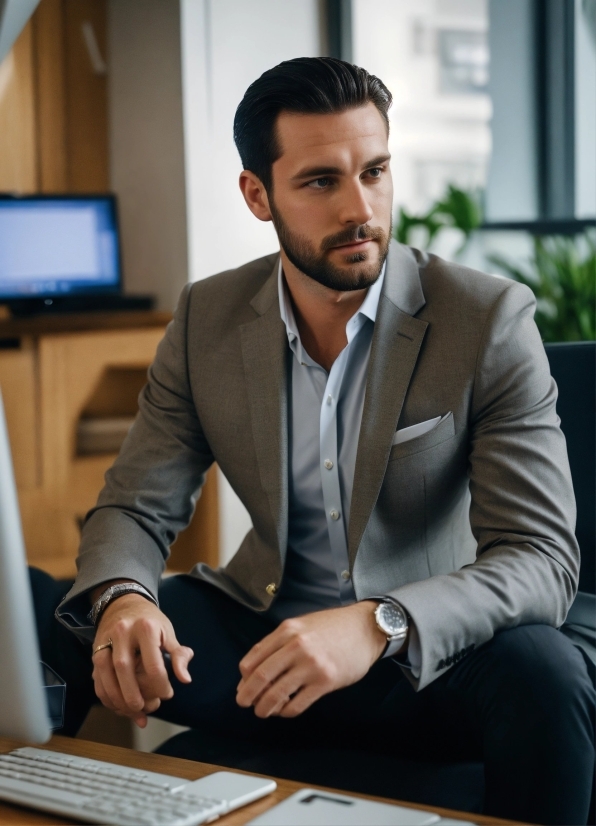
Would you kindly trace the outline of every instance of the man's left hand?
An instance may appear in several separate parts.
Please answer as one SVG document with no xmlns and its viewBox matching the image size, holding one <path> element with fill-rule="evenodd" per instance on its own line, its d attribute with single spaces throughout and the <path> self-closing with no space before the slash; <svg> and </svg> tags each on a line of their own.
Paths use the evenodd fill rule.
<svg viewBox="0 0 596 826">
<path fill-rule="evenodd" d="M 387 643 L 386 638 L 376 625 L 374 615 L 377 603 L 373 601 L 362 601 L 346 607 L 321 611 L 286 620 L 272 633 L 256 644 L 240 662 L 241 680 L 237 689 L 237 703 L 243 707 L 254 706 L 255 714 L 262 719 L 271 716 L 295 717 L 304 711 L 323 695 L 354 683 L 361 679 L 382 654 Z"/>
</svg>

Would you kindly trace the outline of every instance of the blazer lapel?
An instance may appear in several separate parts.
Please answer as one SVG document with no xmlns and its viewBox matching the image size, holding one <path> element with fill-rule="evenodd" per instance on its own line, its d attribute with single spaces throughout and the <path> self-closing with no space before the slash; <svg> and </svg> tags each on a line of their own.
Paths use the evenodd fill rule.
<svg viewBox="0 0 596 826">
<path fill-rule="evenodd" d="M 385 473 L 390 449 L 409 385 L 428 324 L 413 317 L 425 303 L 419 276 L 418 264 L 412 252 L 405 247 L 392 242 L 387 260 L 385 279 L 374 330 L 360 433 L 357 452 L 348 537 L 350 563 L 352 567 L 365 529 L 379 494 Z"/>
<path fill-rule="evenodd" d="M 262 485 L 268 496 L 274 520 L 282 565 L 285 559 L 288 525 L 287 386 L 286 374 L 287 336 L 279 311 L 277 280 L 278 258 L 271 275 L 251 303 L 258 315 L 256 319 L 240 326 L 242 354 L 251 415 L 252 429 Z"/>
</svg>

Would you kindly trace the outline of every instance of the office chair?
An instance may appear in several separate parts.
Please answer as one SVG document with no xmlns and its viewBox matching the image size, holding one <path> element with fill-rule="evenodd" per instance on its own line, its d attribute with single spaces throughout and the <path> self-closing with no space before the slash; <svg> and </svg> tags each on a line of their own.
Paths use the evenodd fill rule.
<svg viewBox="0 0 596 826">
<path fill-rule="evenodd" d="M 580 592 L 596 595 L 596 479 L 595 468 L 596 446 L 596 342 L 546 343 L 545 348 L 549 360 L 551 373 L 557 384 L 559 392 L 557 410 L 566 439 L 570 465 L 577 506 L 576 536 L 581 550 L 581 564 L 579 586 Z"/>
<path fill-rule="evenodd" d="M 228 738 L 202 731 L 191 730 L 171 738 L 158 749 L 158 753 L 287 778 L 308 784 L 324 785 L 346 790 L 479 813 L 483 810 L 484 772 L 482 763 L 432 763 L 403 760 L 393 756 L 355 749 L 312 748 L 288 749 Z M 559 389 L 557 409 L 567 441 L 572 475 L 578 506 L 577 536 L 581 551 L 580 597 L 595 598 L 595 508 L 596 502 L 594 469 L 596 421 L 595 407 L 596 387 L 596 342 L 545 344 L 552 372 Z M 593 822 L 593 801 L 589 823 Z M 568 636 L 577 642 L 570 631 Z M 574 606 L 578 613 L 579 603 Z"/>
</svg>

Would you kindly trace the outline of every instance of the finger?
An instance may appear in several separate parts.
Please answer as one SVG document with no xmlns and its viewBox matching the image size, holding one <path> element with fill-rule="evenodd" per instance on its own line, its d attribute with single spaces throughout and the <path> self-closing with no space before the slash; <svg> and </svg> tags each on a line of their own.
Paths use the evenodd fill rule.
<svg viewBox="0 0 596 826">
<path fill-rule="evenodd" d="M 166 649 L 170 655 L 173 671 L 178 680 L 184 683 L 190 683 L 192 680 L 188 667 L 189 662 L 194 656 L 194 651 L 189 647 L 176 644 L 176 647 Z"/>
<path fill-rule="evenodd" d="M 312 685 L 303 687 L 279 712 L 279 716 L 286 718 L 293 718 L 300 715 L 322 696 L 326 693 L 319 687 Z"/>
<path fill-rule="evenodd" d="M 144 699 L 144 705 L 143 710 L 153 712 L 161 703 L 161 698 L 155 696 L 153 683 L 143 671 L 137 672 L 137 677 L 139 688 Z"/>
<path fill-rule="evenodd" d="M 146 702 L 144 707 L 143 712 L 147 714 L 151 714 L 155 712 L 161 705 L 161 701 L 159 698 L 155 698 Z"/>
<path fill-rule="evenodd" d="M 146 685 L 145 682 L 148 679 L 142 671 L 137 673 L 137 676 L 139 689 L 144 699 L 144 705 L 142 711 L 146 714 L 152 714 L 161 706 L 161 699 L 152 695 L 152 691 L 151 686 Z"/>
<path fill-rule="evenodd" d="M 161 647 L 162 642 L 160 629 L 152 622 L 147 622 L 142 625 L 138 633 L 138 648 L 140 649 L 142 669 L 146 676 L 144 684 L 149 691 L 151 699 L 157 697 L 167 700 L 173 696 L 173 689 L 169 681 L 163 658 Z"/>
<path fill-rule="evenodd" d="M 290 702 L 292 697 L 303 688 L 304 682 L 304 675 L 300 675 L 297 669 L 294 668 L 282 676 L 265 690 L 254 704 L 255 715 L 260 718 L 267 718 L 271 716 L 278 716 L 284 707 Z"/>
<path fill-rule="evenodd" d="M 96 669 L 93 674 L 96 694 L 104 706 L 116 714 L 121 715 L 130 716 L 134 721 L 138 725 L 143 729 L 147 723 L 147 717 L 144 711 L 151 711 L 154 709 L 146 709 L 142 712 L 138 713 L 129 713 L 127 714 L 114 704 L 104 684 L 101 673 Z"/>
<path fill-rule="evenodd" d="M 250 676 L 266 659 L 283 647 L 288 637 L 285 627 L 285 622 L 273 632 L 265 637 L 259 642 L 255 644 L 240 662 L 239 667 L 243 680 Z"/>
<path fill-rule="evenodd" d="M 127 711 L 135 713 L 143 710 L 145 704 L 145 700 L 141 693 L 135 672 L 136 664 L 136 656 L 130 649 L 130 645 L 127 641 L 123 643 L 114 643 L 112 654 L 112 664 Z"/>
<path fill-rule="evenodd" d="M 282 675 L 289 670 L 293 663 L 294 653 L 286 647 L 275 652 L 253 670 L 247 678 L 243 678 L 238 686 L 236 700 L 241 707 L 249 707 L 254 704 L 268 687 L 273 685 Z"/>
<path fill-rule="evenodd" d="M 101 664 L 101 667 L 96 669 L 99 673 L 103 689 L 113 710 L 119 713 L 124 713 L 126 710 L 126 705 L 110 658 L 109 660 Z"/>
<path fill-rule="evenodd" d="M 110 710 L 115 712 L 116 710 L 111 701 L 104 687 L 101 675 L 97 670 L 94 670 L 92 677 L 93 677 L 95 693 L 103 705 Z"/>
</svg>

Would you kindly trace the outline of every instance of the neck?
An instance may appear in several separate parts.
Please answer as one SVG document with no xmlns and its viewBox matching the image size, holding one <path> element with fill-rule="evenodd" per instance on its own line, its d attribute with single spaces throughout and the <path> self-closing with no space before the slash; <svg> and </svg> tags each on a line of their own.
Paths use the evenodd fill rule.
<svg viewBox="0 0 596 826">
<path fill-rule="evenodd" d="M 291 298 L 302 345 L 313 360 L 329 371 L 337 357 L 347 344 L 346 324 L 362 305 L 367 293 L 367 289 L 343 292 L 330 289 L 320 284 L 304 274 L 293 265 L 282 250 L 281 256 L 286 285 Z"/>
</svg>

